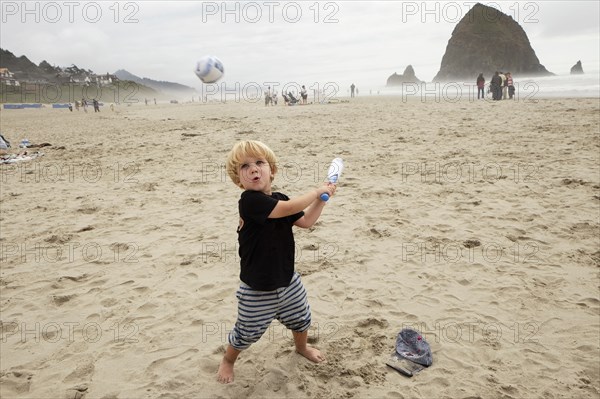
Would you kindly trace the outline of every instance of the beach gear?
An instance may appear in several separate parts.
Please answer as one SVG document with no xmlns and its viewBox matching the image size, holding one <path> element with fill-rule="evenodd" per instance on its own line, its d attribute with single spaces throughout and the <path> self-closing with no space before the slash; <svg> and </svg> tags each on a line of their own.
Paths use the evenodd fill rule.
<svg viewBox="0 0 600 399">
<path fill-rule="evenodd" d="M 399 332 L 396 342 L 396 354 L 401 357 L 424 366 L 429 367 L 432 363 L 432 355 L 430 347 L 424 338 L 418 331 L 408 328 L 404 328 Z"/>
<path fill-rule="evenodd" d="M 30 154 L 26 152 L 20 154 L 12 154 L 5 156 L 0 157 L 0 164 L 10 164 L 28 161 L 35 159 L 44 155 L 45 154 L 41 152 L 37 152 Z"/>
<path fill-rule="evenodd" d="M 194 71 L 197 77 L 202 80 L 203 83 L 214 83 L 218 81 L 224 75 L 224 70 L 223 63 L 215 56 L 208 55 L 201 58 L 196 64 Z"/>
<path fill-rule="evenodd" d="M 331 163 L 328 169 L 327 178 L 330 183 L 336 184 L 343 170 L 344 166 L 342 158 L 335 158 Z M 329 196 L 327 193 L 323 193 L 319 198 L 324 201 L 329 201 Z"/>
<path fill-rule="evenodd" d="M 400 358 L 397 354 L 393 354 L 390 358 L 386 363 L 386 365 L 392 368 L 402 374 L 406 376 L 411 377 L 423 370 L 425 367 L 421 365 L 406 359 Z"/>
<path fill-rule="evenodd" d="M 295 105 L 297 104 L 299 100 L 295 98 L 291 92 L 288 92 L 287 95 L 289 103 L 289 105 Z"/>
<path fill-rule="evenodd" d="M 432 356 L 430 347 L 422 335 L 418 331 L 408 328 L 403 328 L 397 336 L 395 351 L 386 362 L 386 365 L 406 376 L 411 377 L 428 367 L 432 364 Z"/>
<path fill-rule="evenodd" d="M 0 134 L 0 149 L 3 150 L 7 150 L 10 146 L 11 148 L 10 142 Z"/>
</svg>

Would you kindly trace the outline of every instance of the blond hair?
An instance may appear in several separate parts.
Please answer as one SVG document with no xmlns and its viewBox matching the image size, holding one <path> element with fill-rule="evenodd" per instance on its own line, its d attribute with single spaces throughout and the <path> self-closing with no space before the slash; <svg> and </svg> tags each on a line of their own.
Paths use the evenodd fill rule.
<svg viewBox="0 0 600 399">
<path fill-rule="evenodd" d="M 244 158 L 248 157 L 259 158 L 264 158 L 269 163 L 271 171 L 271 181 L 273 181 L 275 173 L 277 172 L 277 159 L 273 151 L 265 144 L 259 141 L 253 140 L 244 140 L 235 144 L 227 157 L 226 168 L 227 172 L 233 183 L 242 188 L 244 187 L 241 183 L 239 173 L 239 168 Z"/>
</svg>

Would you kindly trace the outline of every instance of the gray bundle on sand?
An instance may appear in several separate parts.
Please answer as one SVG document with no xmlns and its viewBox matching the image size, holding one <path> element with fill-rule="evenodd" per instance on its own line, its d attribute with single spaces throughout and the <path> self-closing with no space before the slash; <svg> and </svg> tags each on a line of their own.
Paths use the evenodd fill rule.
<svg viewBox="0 0 600 399">
<path fill-rule="evenodd" d="M 396 353 L 401 357 L 424 366 L 429 367 L 432 363 L 432 353 L 429 345 L 419 332 L 405 327 L 398 335 L 396 342 Z"/>
</svg>

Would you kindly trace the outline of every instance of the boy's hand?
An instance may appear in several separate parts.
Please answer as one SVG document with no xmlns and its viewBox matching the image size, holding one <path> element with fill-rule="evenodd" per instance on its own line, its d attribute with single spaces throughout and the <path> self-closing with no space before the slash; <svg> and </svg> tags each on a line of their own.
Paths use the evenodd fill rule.
<svg viewBox="0 0 600 399">
<path fill-rule="evenodd" d="M 312 198 L 312 199 L 308 206 L 304 211 L 304 215 L 294 223 L 295 226 L 303 228 L 311 228 L 320 216 L 322 211 L 327 203 L 328 202 L 321 198 L 321 194 L 327 194 L 331 198 L 336 193 L 336 185 L 333 183 L 323 183 L 323 185 L 308 193 L 302 196 L 308 199 Z M 279 203 L 285 203 L 290 201 L 280 201 Z M 317 198 L 313 197 L 316 191 Z"/>
<path fill-rule="evenodd" d="M 316 197 L 320 198 L 320 196 L 324 193 L 328 194 L 330 198 L 331 197 L 335 194 L 336 189 L 336 185 L 332 183 L 326 182 L 328 183 L 324 183 L 322 187 L 317 188 L 318 196 Z"/>
</svg>

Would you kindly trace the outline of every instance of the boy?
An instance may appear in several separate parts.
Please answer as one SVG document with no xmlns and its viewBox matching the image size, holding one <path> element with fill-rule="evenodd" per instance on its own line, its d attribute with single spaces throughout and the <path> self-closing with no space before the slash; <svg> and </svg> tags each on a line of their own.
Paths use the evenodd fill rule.
<svg viewBox="0 0 600 399">
<path fill-rule="evenodd" d="M 271 191 L 271 184 L 277 171 L 277 160 L 272 150 L 260 141 L 241 141 L 234 146 L 227 158 L 227 172 L 234 183 L 244 190 L 239 201 L 239 215 L 238 237 L 241 271 L 240 275 L 241 283 L 236 295 L 238 299 L 238 318 L 228 337 L 229 344 L 219 367 L 217 379 L 222 383 L 231 383 L 234 378 L 234 364 L 240 352 L 258 340 L 267 329 L 274 318 L 292 330 L 297 353 L 316 363 L 326 360 L 320 351 L 307 345 L 308 330 L 311 322 L 311 315 L 306 293 L 299 276 L 294 270 L 294 242 L 292 226 L 309 228 L 317 221 L 326 203 L 319 198 L 324 192 L 332 196 L 335 192 L 335 185 L 328 183 L 318 189 L 314 189 L 294 199 L 290 199 L 284 194 Z"/>
</svg>

